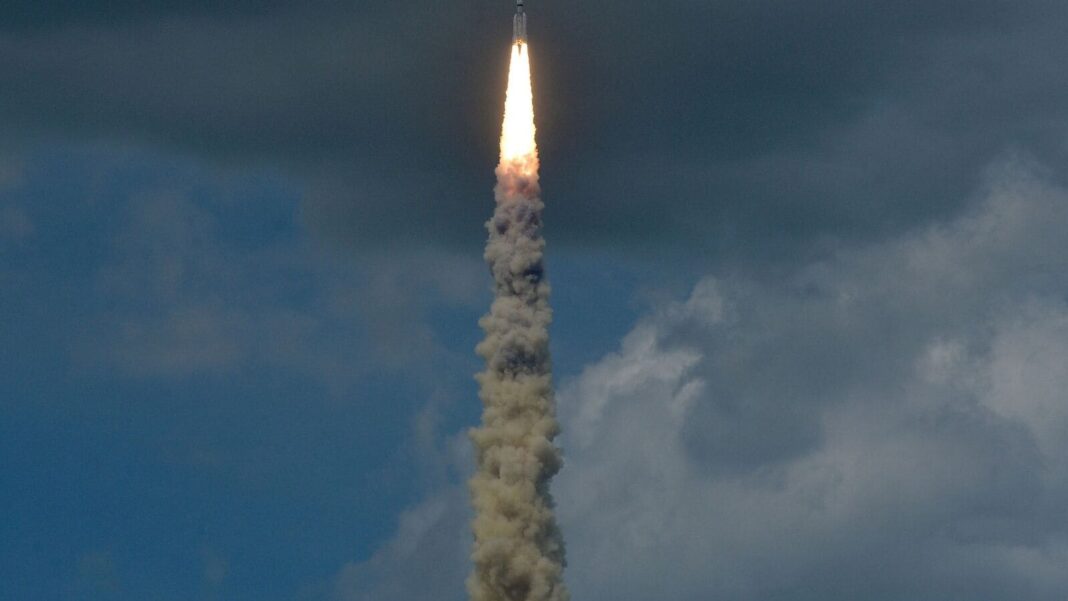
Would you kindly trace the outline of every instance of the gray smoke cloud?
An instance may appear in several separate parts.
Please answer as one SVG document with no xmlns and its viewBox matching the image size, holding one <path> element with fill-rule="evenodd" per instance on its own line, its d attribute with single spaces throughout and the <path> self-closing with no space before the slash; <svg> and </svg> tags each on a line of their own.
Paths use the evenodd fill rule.
<svg viewBox="0 0 1068 601">
<path fill-rule="evenodd" d="M 563 541 L 554 515 L 548 481 L 562 466 L 561 454 L 553 442 L 558 432 L 548 344 L 548 327 L 552 317 L 543 263 L 542 213 L 536 156 L 519 161 L 502 161 L 497 169 L 496 206 L 493 218 L 486 224 L 490 234 L 485 253 L 495 284 L 495 297 L 489 313 L 479 321 L 486 334 L 476 351 L 486 360 L 486 369 L 477 375 L 484 409 L 481 426 L 470 432 L 476 451 L 477 469 L 470 486 L 475 513 L 473 554 L 474 571 L 467 582 L 472 601 L 566 601 L 570 597 L 561 580 L 565 562 Z"/>
</svg>

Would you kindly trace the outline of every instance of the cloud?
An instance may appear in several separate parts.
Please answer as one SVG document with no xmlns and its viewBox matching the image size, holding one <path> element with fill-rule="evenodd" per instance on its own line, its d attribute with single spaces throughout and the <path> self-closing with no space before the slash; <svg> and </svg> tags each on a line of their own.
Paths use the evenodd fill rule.
<svg viewBox="0 0 1068 601">
<path fill-rule="evenodd" d="M 1011 597 L 1054 600 L 1066 586 L 1064 556 L 1068 527 L 1055 508 L 1066 502 L 1064 447 L 1068 440 L 1062 366 L 1068 364 L 1068 306 L 1060 277 L 1065 244 L 1056 232 L 1068 224 L 1068 192 L 1043 183 L 1017 163 L 993 175 L 986 194 L 966 216 L 882 244 L 839 253 L 780 282 L 704 279 L 689 298 L 645 320 L 628 336 L 619 352 L 593 365 L 561 391 L 567 464 L 555 488 L 572 558 L 569 573 L 577 597 L 637 599 L 656 594 L 681 600 L 725 596 L 742 599 Z"/>
<path fill-rule="evenodd" d="M 114 559 L 109 551 L 98 551 L 83 552 L 77 559 L 76 566 L 77 577 L 76 582 L 80 593 L 94 599 L 105 598 L 111 598 L 122 589 Z"/>
<path fill-rule="evenodd" d="M 539 131 L 553 243 L 631 250 L 701 249 L 700 257 L 794 262 L 822 243 L 897 234 L 932 217 L 941 218 L 959 209 L 974 172 L 1014 143 L 1058 163 L 1066 159 L 1064 117 L 1068 89 L 1057 74 L 1068 52 L 1062 33 L 1068 14 L 1061 3 L 945 0 L 886 3 L 824 0 L 791 7 L 765 2 L 597 2 L 581 6 L 545 4 L 531 14 Z M 40 11 L 0 32 L 0 81 L 9 92 L 0 101 L 0 115 L 13 137 L 52 135 L 154 144 L 219 162 L 281 166 L 306 181 L 305 218 L 322 235 L 358 248 L 476 247 L 492 184 L 506 55 L 509 7 L 457 1 L 444 11 L 403 3 L 282 5 L 274 2 L 245 2 L 223 11 L 200 2 L 180 10 L 160 4 Z"/>
<path fill-rule="evenodd" d="M 553 486 L 569 552 L 567 578 L 576 598 L 597 599 L 881 599 L 1006 598 L 1053 601 L 1068 587 L 1068 525 L 1061 510 L 1068 501 L 1068 381 L 1068 292 L 1063 277 L 1068 194 L 1024 158 L 1011 158 L 992 169 L 965 214 L 882 242 L 842 249 L 780 278 L 729 276 L 702 278 L 685 301 L 664 304 L 638 323 L 614 351 L 562 385 L 559 394 L 566 464 Z M 437 531 L 404 525 L 395 540 L 359 568 L 361 578 L 344 577 L 350 599 L 375 598 L 373 592 L 404 584 L 404 595 L 461 598 L 465 566 L 425 587 L 406 576 L 452 557 L 429 550 L 462 534 L 463 523 Z M 452 503 L 453 519 L 462 519 L 463 497 L 451 489 L 416 509 L 415 514 L 446 515 L 439 503 Z M 427 545 L 409 544 L 416 529 Z"/>
<path fill-rule="evenodd" d="M 228 574 L 230 567 L 229 560 L 217 550 L 211 547 L 206 546 L 201 549 L 202 567 L 202 579 L 205 585 L 211 589 L 216 589 L 221 586 Z"/>
<path fill-rule="evenodd" d="M 24 178 L 25 166 L 21 159 L 0 153 L 0 242 L 21 243 L 34 234 L 34 224 L 27 210 L 16 200 L 11 198 L 11 192 L 19 187 Z"/>
<path fill-rule="evenodd" d="M 349 564 L 342 569 L 336 579 L 334 597 L 340 601 L 427 601 L 443 599 L 461 598 L 470 550 L 470 535 L 466 525 L 473 517 L 467 506 L 466 490 L 462 487 L 454 487 L 405 512 L 400 518 L 397 533 L 388 543 L 365 562 Z"/>
<path fill-rule="evenodd" d="M 111 253 L 100 265 L 95 284 L 94 313 L 75 344 L 75 354 L 82 366 L 107 369 L 138 377 L 185 378 L 189 376 L 232 373 L 254 367 L 269 367 L 306 377 L 335 391 L 343 391 L 377 370 L 405 368 L 409 378 L 428 376 L 433 361 L 454 361 L 425 314 L 436 307 L 463 307 L 482 297 L 471 283 L 481 271 L 478 262 L 447 254 L 405 253 L 389 257 L 367 256 L 355 261 L 340 260 L 337 254 L 276 233 L 266 240 L 229 235 L 246 225 L 221 222 L 221 205 L 196 200 L 185 192 L 161 190 L 136 195 L 118 209 L 125 214 Z"/>
<path fill-rule="evenodd" d="M 19 243 L 33 235 L 34 225 L 27 211 L 17 204 L 0 201 L 0 241 Z"/>
</svg>

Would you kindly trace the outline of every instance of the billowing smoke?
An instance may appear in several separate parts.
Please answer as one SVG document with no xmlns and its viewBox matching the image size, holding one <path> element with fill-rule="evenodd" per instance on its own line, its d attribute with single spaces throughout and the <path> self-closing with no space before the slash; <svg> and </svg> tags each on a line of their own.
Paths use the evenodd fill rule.
<svg viewBox="0 0 1068 601">
<path fill-rule="evenodd" d="M 489 237 L 485 253 L 495 284 L 495 298 L 490 311 L 479 323 L 487 334 L 476 350 L 486 360 L 486 369 L 477 376 L 484 408 L 481 426 L 471 432 L 477 459 L 477 471 L 470 484 L 475 512 L 473 553 L 474 571 L 467 582 L 472 601 L 565 601 L 570 597 L 562 581 L 564 550 L 549 491 L 549 481 L 561 466 L 560 452 L 552 443 L 557 433 L 547 330 L 551 317 L 543 265 L 542 210 L 538 180 L 538 157 L 535 143 L 528 56 L 525 43 L 518 42 L 513 47 L 495 195 L 497 204 L 493 218 L 487 223 Z"/>
</svg>

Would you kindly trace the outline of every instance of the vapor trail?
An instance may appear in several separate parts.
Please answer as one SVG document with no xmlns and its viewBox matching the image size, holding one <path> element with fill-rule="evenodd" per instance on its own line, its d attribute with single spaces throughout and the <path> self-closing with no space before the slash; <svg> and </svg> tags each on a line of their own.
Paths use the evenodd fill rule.
<svg viewBox="0 0 1068 601">
<path fill-rule="evenodd" d="M 470 483 L 475 512 L 473 557 L 474 571 L 467 582 L 472 601 L 567 601 L 569 594 L 563 584 L 564 549 L 548 487 L 550 478 L 561 468 L 561 455 L 552 442 L 557 434 L 547 331 L 551 318 L 548 285 L 544 278 L 540 189 L 527 44 L 521 41 L 513 44 L 495 193 L 496 209 L 487 226 L 489 234 L 485 255 L 495 282 L 495 297 L 489 313 L 479 321 L 486 335 L 476 350 L 486 360 L 486 369 L 477 376 L 484 408 L 481 426 L 471 432 L 478 468 Z"/>
</svg>

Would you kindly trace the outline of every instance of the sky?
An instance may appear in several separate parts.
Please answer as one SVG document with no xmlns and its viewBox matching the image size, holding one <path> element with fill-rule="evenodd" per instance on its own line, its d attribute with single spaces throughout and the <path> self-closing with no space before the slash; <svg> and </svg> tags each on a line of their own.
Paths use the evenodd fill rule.
<svg viewBox="0 0 1068 601">
<path fill-rule="evenodd" d="M 566 580 L 575 600 L 1063 600 L 1068 582 L 1068 183 L 1068 5 L 1056 0 L 530 1 L 527 6 L 554 318 L 551 334 L 565 466 L 552 485 L 568 553 Z M 466 481 L 474 467 L 466 431 L 478 422 L 475 343 L 492 294 L 482 252 L 490 213 L 513 8 L 508 2 L 401 3 L 380 1 L 72 2 L 8 0 L 0 6 L 0 494 L 0 598 L 18 600 L 461 601 L 471 536 Z"/>
</svg>

